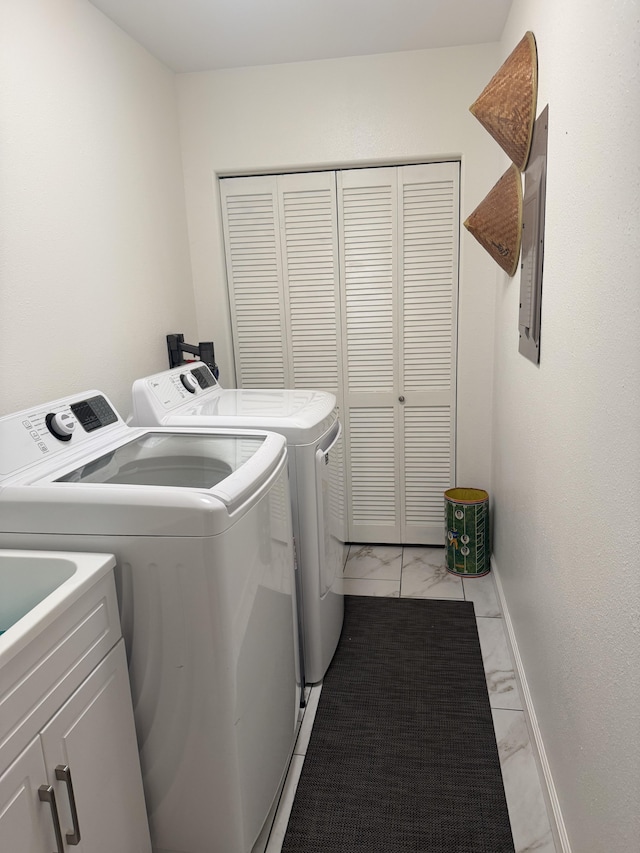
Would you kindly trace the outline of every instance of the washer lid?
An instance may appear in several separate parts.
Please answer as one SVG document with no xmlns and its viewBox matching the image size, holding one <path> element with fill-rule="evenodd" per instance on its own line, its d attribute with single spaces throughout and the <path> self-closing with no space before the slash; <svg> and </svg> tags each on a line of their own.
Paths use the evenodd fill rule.
<svg viewBox="0 0 640 853">
<path fill-rule="evenodd" d="M 222 532 L 268 491 L 286 463 L 286 443 L 283 436 L 273 433 L 237 430 L 162 429 L 134 429 L 125 425 L 103 395 L 91 392 L 92 396 L 78 395 L 0 419 L 0 443 L 4 449 L 0 471 L 0 532 L 103 535 L 206 536 Z M 60 436 L 49 427 L 50 414 L 75 414 L 79 418 L 70 436 Z M 94 401 L 91 418 L 83 416 L 87 400 Z"/>
<path fill-rule="evenodd" d="M 56 478 L 54 482 L 96 483 L 126 485 L 171 487 L 210 490 L 217 486 L 216 492 L 227 504 L 238 501 L 249 488 L 255 488 L 254 480 L 247 475 L 248 463 L 265 442 L 266 434 L 247 435 L 158 432 L 142 432 L 124 444 Z"/>
<path fill-rule="evenodd" d="M 68 471 L 61 471 L 32 482 L 13 483 L 0 489 L 0 532 L 130 536 L 208 536 L 220 534 L 249 510 L 271 487 L 286 463 L 286 445 L 283 436 L 271 433 L 253 433 L 221 435 L 210 431 L 177 433 L 161 429 L 151 432 L 132 430 L 133 439 L 97 457 L 88 458 Z"/>
</svg>

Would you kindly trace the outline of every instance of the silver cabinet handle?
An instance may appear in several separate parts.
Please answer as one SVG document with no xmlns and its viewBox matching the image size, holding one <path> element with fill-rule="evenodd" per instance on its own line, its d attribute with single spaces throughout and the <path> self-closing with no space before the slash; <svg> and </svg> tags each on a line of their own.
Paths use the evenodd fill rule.
<svg viewBox="0 0 640 853">
<path fill-rule="evenodd" d="M 68 765 L 58 765 L 55 769 L 55 775 L 57 780 L 64 782 L 67 788 L 70 809 L 73 828 L 73 832 L 66 834 L 66 841 L 69 846 L 73 846 L 79 844 L 81 837 L 77 812 L 70 769 Z"/>
<path fill-rule="evenodd" d="M 38 790 L 39 800 L 42 802 L 48 802 L 50 806 L 56 842 L 57 848 L 57 853 L 64 853 L 64 849 L 57 808 L 54 789 L 49 785 L 41 785 Z"/>
</svg>

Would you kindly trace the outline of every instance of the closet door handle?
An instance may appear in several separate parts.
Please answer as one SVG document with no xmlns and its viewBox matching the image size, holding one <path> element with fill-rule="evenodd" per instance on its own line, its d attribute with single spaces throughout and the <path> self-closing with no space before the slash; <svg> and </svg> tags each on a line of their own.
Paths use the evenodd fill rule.
<svg viewBox="0 0 640 853">
<path fill-rule="evenodd" d="M 73 846 L 79 844 L 81 837 L 73 787 L 69 765 L 58 765 L 55 769 L 55 775 L 57 780 L 64 782 L 67 788 L 70 809 L 73 828 L 73 832 L 66 834 L 66 841 L 69 846 Z"/>
<path fill-rule="evenodd" d="M 405 401 L 405 397 L 402 395 L 401 394 L 398 398 L 399 402 L 404 403 Z"/>
<path fill-rule="evenodd" d="M 64 853 L 64 848 L 54 790 L 52 786 L 48 785 L 41 785 L 38 790 L 39 801 L 49 803 L 50 807 L 56 842 L 57 849 L 57 853 Z"/>
</svg>

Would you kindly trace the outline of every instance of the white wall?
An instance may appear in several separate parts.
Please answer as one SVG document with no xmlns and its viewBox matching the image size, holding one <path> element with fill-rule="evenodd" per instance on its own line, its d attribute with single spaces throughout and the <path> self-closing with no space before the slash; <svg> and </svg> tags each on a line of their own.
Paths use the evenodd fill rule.
<svg viewBox="0 0 640 853">
<path fill-rule="evenodd" d="M 640 589 L 637 548 L 640 542 L 640 278 L 638 273 L 640 181 L 639 2 L 620 0 L 604 3 L 575 0 L 515 0 L 501 46 L 504 59 L 529 28 L 537 38 L 539 60 L 539 111 L 549 103 L 548 170 L 540 364 L 537 368 L 517 353 L 519 277 L 511 282 L 500 274 L 497 300 L 494 400 L 494 552 L 573 853 L 626 853 L 637 849 L 640 836 Z"/>
<path fill-rule="evenodd" d="M 84 0 L 2 0 L 0 24 L 0 414 L 75 391 L 98 386 L 126 410 L 131 380 L 166 365 L 164 334 L 181 330 L 189 340 L 214 338 L 225 383 L 234 381 L 216 175 L 462 157 L 462 215 L 466 217 L 508 165 L 493 142 L 468 112 L 468 105 L 528 28 L 536 34 L 540 64 L 540 107 L 551 104 L 541 361 L 536 368 L 517 353 L 518 279 L 508 280 L 464 230 L 461 255 L 459 401 L 459 482 L 490 487 L 494 498 L 494 552 L 574 853 L 629 853 L 640 838 L 640 598 L 636 557 L 640 533 L 638 424 L 640 420 L 639 158 L 639 1 L 515 0 L 502 44 L 357 58 L 179 76 L 178 88 L 197 321 L 191 289 L 173 75 Z M 492 364 L 495 307 L 495 372 Z"/>
<path fill-rule="evenodd" d="M 1 0 L 0 21 L 0 415 L 69 393 L 96 387 L 106 392 L 123 412 L 128 412 L 131 382 L 137 376 L 167 367 L 165 334 L 184 331 L 188 341 L 196 332 L 181 166 L 174 75 L 84 0 Z M 18 362 L 29 358 L 31 369 Z"/>
<path fill-rule="evenodd" d="M 462 157 L 462 214 L 466 218 L 498 178 L 499 149 L 467 110 L 496 69 L 497 44 L 462 48 L 414 52 L 192 74 L 177 75 L 187 203 L 200 338 L 215 340 L 222 384 L 231 385 L 234 379 L 219 206 L 216 175 L 372 164 L 415 162 L 448 157 Z M 462 236 L 459 331 L 458 480 L 464 485 L 490 486 L 490 426 L 495 275 L 493 263 L 465 230 Z"/>
</svg>

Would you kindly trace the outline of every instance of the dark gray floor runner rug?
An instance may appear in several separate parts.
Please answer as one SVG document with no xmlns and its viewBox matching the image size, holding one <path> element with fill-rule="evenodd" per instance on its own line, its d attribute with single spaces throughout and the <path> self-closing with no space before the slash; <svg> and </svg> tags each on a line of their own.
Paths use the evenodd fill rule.
<svg viewBox="0 0 640 853">
<path fill-rule="evenodd" d="M 473 606 L 470 602 L 382 598 L 345 596 L 345 621 L 337 652 L 325 677 L 315 721 L 281 853 L 510 853 L 514 852 Z"/>
</svg>

